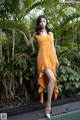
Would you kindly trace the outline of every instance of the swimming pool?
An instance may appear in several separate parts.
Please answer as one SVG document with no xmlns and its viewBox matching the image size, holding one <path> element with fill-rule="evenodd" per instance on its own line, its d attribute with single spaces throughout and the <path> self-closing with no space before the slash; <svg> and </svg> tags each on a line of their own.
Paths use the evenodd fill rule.
<svg viewBox="0 0 80 120">
<path fill-rule="evenodd" d="M 76 110 L 74 111 L 73 111 L 65 113 L 59 114 L 60 115 L 51 116 L 51 120 L 80 120 L 80 110 Z M 48 118 L 44 117 L 46 118 L 40 119 L 38 120 L 48 120 Z"/>
</svg>

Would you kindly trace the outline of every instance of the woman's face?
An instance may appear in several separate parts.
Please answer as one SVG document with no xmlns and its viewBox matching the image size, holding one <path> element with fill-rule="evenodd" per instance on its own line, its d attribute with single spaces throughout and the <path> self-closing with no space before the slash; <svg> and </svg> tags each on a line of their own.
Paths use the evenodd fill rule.
<svg viewBox="0 0 80 120">
<path fill-rule="evenodd" d="M 46 26 L 47 22 L 45 18 L 41 18 L 40 25 L 43 30 Z"/>
</svg>

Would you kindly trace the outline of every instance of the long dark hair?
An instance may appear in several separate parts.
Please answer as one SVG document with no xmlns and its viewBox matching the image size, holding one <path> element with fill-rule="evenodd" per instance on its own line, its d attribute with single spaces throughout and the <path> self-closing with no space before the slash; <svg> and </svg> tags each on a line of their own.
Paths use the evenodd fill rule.
<svg viewBox="0 0 80 120">
<path fill-rule="evenodd" d="M 50 29 L 48 27 L 48 23 L 47 19 L 44 15 L 40 15 L 37 20 L 36 25 L 35 32 L 38 36 L 41 32 L 41 28 L 42 29 L 40 25 L 41 20 L 43 17 L 46 21 L 46 27 L 45 27 L 48 35 L 50 31 Z"/>
</svg>

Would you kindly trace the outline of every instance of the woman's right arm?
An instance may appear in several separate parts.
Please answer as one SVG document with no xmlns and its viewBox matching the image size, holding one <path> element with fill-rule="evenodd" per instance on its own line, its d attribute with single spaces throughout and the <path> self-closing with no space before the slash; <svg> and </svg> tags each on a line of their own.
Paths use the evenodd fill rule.
<svg viewBox="0 0 80 120">
<path fill-rule="evenodd" d="M 28 39 L 26 35 L 23 31 L 21 31 L 19 32 L 23 34 L 26 45 L 29 46 L 33 43 L 34 39 L 35 38 L 31 38 L 31 40 Z"/>
</svg>

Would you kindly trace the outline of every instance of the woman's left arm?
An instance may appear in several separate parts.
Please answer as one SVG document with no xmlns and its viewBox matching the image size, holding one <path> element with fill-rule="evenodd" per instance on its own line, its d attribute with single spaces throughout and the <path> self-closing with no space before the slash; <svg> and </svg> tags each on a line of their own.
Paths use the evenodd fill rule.
<svg viewBox="0 0 80 120">
<path fill-rule="evenodd" d="M 59 63 L 58 58 L 56 52 L 55 46 L 54 45 L 54 41 L 52 44 L 53 50 L 56 56 L 56 61 L 57 59 L 56 63 L 58 67 L 59 65 Z"/>
<path fill-rule="evenodd" d="M 56 61 L 57 66 L 59 66 L 59 61 L 58 61 L 57 53 L 56 53 L 55 45 L 54 45 L 54 36 L 53 37 L 52 47 L 55 54 L 56 56 L 56 59 L 57 61 Z M 53 35 L 53 34 L 52 34 Z"/>
<path fill-rule="evenodd" d="M 56 52 L 55 46 L 54 45 L 54 41 L 52 44 L 53 50 L 55 53 L 57 61 L 56 60 L 57 64 L 56 62 L 57 66 L 59 66 L 59 63 L 58 58 Z"/>
</svg>

